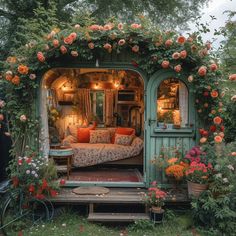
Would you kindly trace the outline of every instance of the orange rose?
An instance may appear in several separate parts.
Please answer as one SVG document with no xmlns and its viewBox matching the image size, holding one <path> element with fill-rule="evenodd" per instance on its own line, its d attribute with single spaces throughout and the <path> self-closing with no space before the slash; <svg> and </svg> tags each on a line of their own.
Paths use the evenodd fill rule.
<svg viewBox="0 0 236 236">
<path fill-rule="evenodd" d="M 214 63 L 210 65 L 210 70 L 212 71 L 216 71 L 218 68 L 218 66 Z"/>
<path fill-rule="evenodd" d="M 222 141 L 222 137 L 218 135 L 214 137 L 214 141 L 217 143 L 221 143 Z"/>
<path fill-rule="evenodd" d="M 171 46 L 173 43 L 173 41 L 171 39 L 167 39 L 169 40 L 166 40 L 165 45 L 167 47 Z"/>
<path fill-rule="evenodd" d="M 169 61 L 164 60 L 161 65 L 163 69 L 164 67 L 164 69 L 168 68 L 170 63 L 169 62 Z"/>
<path fill-rule="evenodd" d="M 27 66 L 23 65 L 19 65 L 18 68 L 18 72 L 21 74 L 25 74 L 23 75 L 28 74 L 29 68 Z"/>
<path fill-rule="evenodd" d="M 217 98 L 219 94 L 218 93 L 216 90 L 212 90 L 211 95 L 212 98 Z"/>
<path fill-rule="evenodd" d="M 207 70 L 205 66 L 201 66 L 198 70 L 198 74 L 201 76 L 205 76 L 207 72 Z"/>
<path fill-rule="evenodd" d="M 16 75 L 12 78 L 11 82 L 15 85 L 19 85 L 20 83 L 20 77 Z"/>
<path fill-rule="evenodd" d="M 199 140 L 201 144 L 205 143 L 207 140 L 207 138 L 205 137 L 203 137 Z"/>
<path fill-rule="evenodd" d="M 40 62 L 44 62 L 45 60 L 45 58 L 42 52 L 38 52 L 37 55 L 37 57 Z"/>
<path fill-rule="evenodd" d="M 64 39 L 64 43 L 66 44 L 70 44 L 71 46 L 72 42 L 73 44 L 74 38 L 70 35 Z"/>
<path fill-rule="evenodd" d="M 187 57 L 187 52 L 188 51 L 184 50 L 180 52 L 180 56 L 183 60 L 184 59 Z"/>
<path fill-rule="evenodd" d="M 218 116 L 216 116 L 213 120 L 214 124 L 220 125 L 222 121 L 222 118 Z"/>
<path fill-rule="evenodd" d="M 236 74 L 232 74 L 229 76 L 229 80 L 234 81 L 236 81 Z"/>
<path fill-rule="evenodd" d="M 174 67 L 174 69 L 178 74 L 182 69 L 181 65 L 178 65 Z"/>
<path fill-rule="evenodd" d="M 177 40 L 178 43 L 180 44 L 184 44 L 186 42 L 186 38 L 183 36 L 179 36 Z"/>
</svg>

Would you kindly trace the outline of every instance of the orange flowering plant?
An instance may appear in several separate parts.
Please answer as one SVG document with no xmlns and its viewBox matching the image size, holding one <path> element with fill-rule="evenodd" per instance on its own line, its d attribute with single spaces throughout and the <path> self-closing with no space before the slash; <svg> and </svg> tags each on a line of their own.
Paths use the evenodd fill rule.
<svg viewBox="0 0 236 236">
<path fill-rule="evenodd" d="M 179 148 L 173 147 L 163 147 L 159 156 L 154 162 L 157 167 L 160 168 L 160 167 L 165 169 L 165 174 L 169 177 L 173 178 L 178 181 L 182 180 L 185 175 L 184 174 L 185 171 L 188 166 L 188 164 L 178 149 Z"/>
<path fill-rule="evenodd" d="M 29 154 L 31 155 L 26 155 L 22 157 L 20 156 L 12 160 L 9 167 L 10 172 L 10 176 L 12 180 L 12 187 L 15 188 L 21 189 L 24 194 L 26 200 L 32 197 L 39 199 L 43 199 L 47 197 L 54 197 L 57 195 L 58 183 L 56 182 L 57 176 L 55 165 L 49 161 L 44 158 L 39 156 L 34 153 Z"/>
</svg>

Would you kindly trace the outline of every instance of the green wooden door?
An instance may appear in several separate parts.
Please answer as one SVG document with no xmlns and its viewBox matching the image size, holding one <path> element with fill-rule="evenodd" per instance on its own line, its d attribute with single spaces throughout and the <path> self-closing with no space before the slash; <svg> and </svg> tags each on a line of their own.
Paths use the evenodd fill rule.
<svg viewBox="0 0 236 236">
<path fill-rule="evenodd" d="M 150 79 L 147 85 L 146 96 L 146 120 L 145 124 L 146 134 L 145 142 L 146 158 L 146 186 L 148 186 L 153 180 L 157 180 L 158 183 L 164 187 L 168 185 L 168 183 L 165 177 L 165 174 L 163 170 L 158 170 L 156 166 L 153 163 L 156 158 L 158 158 L 162 147 L 169 147 L 178 146 L 181 152 L 184 153 L 188 150 L 195 145 L 197 125 L 196 113 L 194 107 L 194 93 L 186 79 L 187 75 L 180 78 L 181 80 L 186 86 L 188 90 L 188 115 L 189 127 L 186 127 L 178 129 L 169 129 L 171 130 L 164 129 L 160 130 L 157 126 L 157 90 L 161 82 L 166 79 L 172 78 L 176 76 L 175 72 L 171 70 L 160 70 L 153 75 Z"/>
</svg>

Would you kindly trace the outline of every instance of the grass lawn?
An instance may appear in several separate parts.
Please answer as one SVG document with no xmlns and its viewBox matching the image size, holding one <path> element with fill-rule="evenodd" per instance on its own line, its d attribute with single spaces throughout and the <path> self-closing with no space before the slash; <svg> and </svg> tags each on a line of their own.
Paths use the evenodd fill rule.
<svg viewBox="0 0 236 236">
<path fill-rule="evenodd" d="M 23 230 L 22 233 L 16 235 L 24 235 L 41 236 L 75 236 L 79 235 L 86 236 L 127 236 L 125 235 L 134 236 L 153 236 L 157 235 L 166 236 L 191 236 L 210 235 L 208 234 L 197 233 L 195 229 L 192 229 L 192 224 L 191 217 L 185 213 L 175 215 L 171 212 L 167 213 L 165 222 L 162 224 L 156 224 L 155 226 L 149 221 L 138 221 L 132 224 L 120 225 L 103 225 L 95 223 L 89 223 L 86 219 L 86 217 L 79 216 L 78 213 L 66 210 L 62 213 L 51 221 L 46 223 L 42 223 L 28 229 Z"/>
</svg>

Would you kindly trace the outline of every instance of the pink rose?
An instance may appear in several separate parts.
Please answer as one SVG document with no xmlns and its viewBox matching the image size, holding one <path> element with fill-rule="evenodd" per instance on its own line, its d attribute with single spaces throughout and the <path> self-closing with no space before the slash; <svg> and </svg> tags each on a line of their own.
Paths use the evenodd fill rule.
<svg viewBox="0 0 236 236">
<path fill-rule="evenodd" d="M 119 30 L 123 30 L 123 24 L 121 23 L 119 23 L 117 27 Z"/>
<path fill-rule="evenodd" d="M 184 59 L 187 57 L 187 52 L 188 51 L 184 50 L 180 52 L 180 56 L 183 60 Z"/>
<path fill-rule="evenodd" d="M 56 39 L 53 40 L 53 45 L 55 48 L 59 47 L 59 41 Z"/>
<path fill-rule="evenodd" d="M 192 75 L 191 74 L 188 78 L 188 82 L 190 82 L 190 84 L 193 80 L 194 79 Z"/>
<path fill-rule="evenodd" d="M 165 45 L 167 47 L 171 46 L 173 43 L 173 41 L 171 39 L 167 39 L 169 40 L 166 40 Z"/>
<path fill-rule="evenodd" d="M 60 48 L 60 50 L 62 54 L 66 54 L 67 53 L 67 49 L 63 44 Z"/>
<path fill-rule="evenodd" d="M 136 53 L 139 51 L 139 46 L 138 45 L 134 45 L 132 48 L 132 51 Z"/>
<path fill-rule="evenodd" d="M 74 32 L 73 32 L 68 36 L 73 37 L 71 38 L 75 41 L 77 37 L 77 34 Z"/>
<path fill-rule="evenodd" d="M 214 63 L 210 65 L 210 70 L 212 71 L 216 71 L 218 68 L 218 66 Z"/>
<path fill-rule="evenodd" d="M 88 46 L 90 49 L 94 49 L 95 46 L 94 43 L 90 42 L 89 44 L 88 42 Z"/>
<path fill-rule="evenodd" d="M 178 65 L 174 67 L 174 69 L 178 74 L 182 69 L 181 65 Z"/>
<path fill-rule="evenodd" d="M 71 45 L 73 43 L 74 39 L 70 34 L 69 36 L 64 39 L 64 43 L 67 44 Z"/>
<path fill-rule="evenodd" d="M 180 58 L 180 53 L 178 52 L 176 52 L 172 54 L 172 58 L 176 60 Z"/>
<path fill-rule="evenodd" d="M 36 75 L 34 74 L 30 74 L 29 77 L 32 81 L 33 80 L 36 78 Z"/>
<path fill-rule="evenodd" d="M 123 39 L 121 39 L 118 41 L 118 45 L 122 46 L 127 42 Z"/>
<path fill-rule="evenodd" d="M 40 62 L 44 62 L 45 60 L 45 58 L 42 52 L 38 52 L 37 55 L 37 57 Z"/>
<path fill-rule="evenodd" d="M 78 52 L 76 51 L 71 51 L 71 55 L 74 57 L 78 57 Z"/>
<path fill-rule="evenodd" d="M 142 27 L 141 24 L 133 23 L 132 25 L 131 23 L 131 28 L 134 29 L 140 29 Z"/>
<path fill-rule="evenodd" d="M 164 60 L 161 65 L 163 67 L 161 68 L 167 69 L 168 68 L 170 63 L 168 62 L 170 61 Z"/>
<path fill-rule="evenodd" d="M 79 26 L 81 25 L 77 24 L 73 27 L 77 30 L 81 27 Z"/>
<path fill-rule="evenodd" d="M 25 116 L 24 114 L 20 116 L 20 121 L 22 122 L 26 122 L 27 119 L 26 114 Z"/>
<path fill-rule="evenodd" d="M 0 99 L 0 108 L 3 108 L 5 106 L 5 102 L 4 101 Z"/>
</svg>

